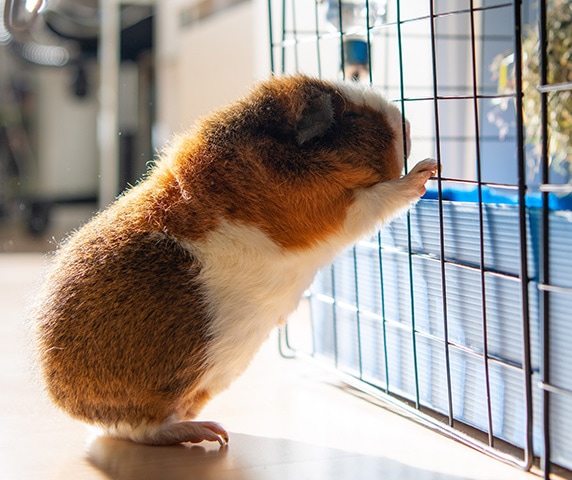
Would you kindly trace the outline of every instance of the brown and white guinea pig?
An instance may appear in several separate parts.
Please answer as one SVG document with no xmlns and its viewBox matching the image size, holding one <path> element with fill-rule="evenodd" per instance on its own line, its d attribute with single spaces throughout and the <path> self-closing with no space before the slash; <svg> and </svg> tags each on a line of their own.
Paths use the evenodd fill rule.
<svg viewBox="0 0 572 480">
<path fill-rule="evenodd" d="M 415 203 L 424 192 L 426 182 L 438 168 L 434 159 L 421 162 L 401 178 L 408 137 L 404 142 L 401 112 L 369 88 L 352 83 L 331 83 L 303 76 L 273 78 L 256 86 L 249 96 L 201 121 L 192 132 L 181 136 L 167 149 L 147 177 L 67 239 L 56 252 L 35 312 L 39 358 L 48 393 L 55 403 L 72 416 L 103 428 L 107 434 L 141 443 L 162 445 L 206 441 L 228 442 L 228 434 L 218 423 L 192 421 L 207 401 L 227 387 L 245 369 L 270 332 L 294 310 L 319 269 L 344 248 Z"/>
</svg>

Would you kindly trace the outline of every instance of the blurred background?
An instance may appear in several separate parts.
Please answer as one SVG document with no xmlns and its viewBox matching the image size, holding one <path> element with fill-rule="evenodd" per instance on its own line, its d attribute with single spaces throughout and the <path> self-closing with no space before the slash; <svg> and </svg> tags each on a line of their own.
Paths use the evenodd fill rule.
<svg viewBox="0 0 572 480">
<path fill-rule="evenodd" d="M 201 115 L 246 93 L 254 80 L 268 76 L 270 69 L 267 7 L 265 0 L 165 0 L 159 1 L 81 0 L 0 0 L 0 134 L 0 252 L 50 251 L 66 232 L 82 224 L 98 209 L 108 204 L 127 186 L 136 183 L 171 134 L 187 128 Z"/>
<path fill-rule="evenodd" d="M 517 183 L 518 147 L 513 54 L 512 3 L 505 0 L 368 1 L 349 0 L 209 0 L 0 0 L 0 239 L 0 252 L 52 250 L 67 232 L 84 223 L 94 212 L 110 203 L 126 186 L 135 184 L 173 133 L 187 129 L 197 118 L 247 92 L 254 81 L 268 77 L 271 71 L 289 73 L 300 71 L 325 78 L 347 78 L 370 83 L 401 108 L 412 124 L 412 163 L 426 157 L 445 158 L 446 176 L 458 183 L 483 182 L 514 187 Z M 537 1 L 527 0 L 521 3 L 525 38 L 523 46 L 527 63 L 524 95 L 534 114 L 526 111 L 528 145 L 538 144 L 532 120 L 538 117 L 535 68 Z M 532 187 L 540 183 L 538 152 L 527 146 L 527 180 Z M 560 182 L 572 180 L 572 162 L 564 157 L 565 173 Z M 563 40 L 557 44 L 567 50 L 569 31 L 561 28 Z M 553 149 L 572 156 L 567 133 L 563 141 L 569 147 Z M 564 0 L 551 0 L 569 16 Z M 431 23 L 431 7 L 436 15 Z"/>
</svg>

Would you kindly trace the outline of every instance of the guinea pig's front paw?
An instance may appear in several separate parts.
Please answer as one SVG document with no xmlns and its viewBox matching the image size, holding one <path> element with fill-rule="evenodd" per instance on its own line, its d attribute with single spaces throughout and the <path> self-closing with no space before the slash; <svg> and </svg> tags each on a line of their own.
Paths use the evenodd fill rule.
<svg viewBox="0 0 572 480">
<path fill-rule="evenodd" d="M 425 194 L 426 190 L 425 184 L 429 179 L 435 175 L 438 169 L 438 164 L 436 160 L 432 159 L 425 159 L 415 165 L 411 171 L 406 176 L 402 178 L 411 188 L 417 196 L 421 196 Z"/>
</svg>

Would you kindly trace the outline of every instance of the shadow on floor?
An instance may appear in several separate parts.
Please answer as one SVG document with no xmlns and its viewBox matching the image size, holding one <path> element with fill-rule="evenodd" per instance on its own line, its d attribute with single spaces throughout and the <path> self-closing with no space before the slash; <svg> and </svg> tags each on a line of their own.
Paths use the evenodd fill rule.
<svg viewBox="0 0 572 480">
<path fill-rule="evenodd" d="M 184 445 L 169 447 L 159 447 L 145 446 L 106 437 L 97 437 L 89 446 L 87 457 L 90 463 L 112 480 L 149 480 L 153 479 L 166 480 L 174 479 L 259 480 L 309 479 L 314 480 L 338 479 L 359 480 L 385 479 L 414 480 L 438 479 L 443 480 L 460 480 L 460 478 L 437 472 L 424 471 L 388 458 L 369 456 L 291 440 L 259 437 L 236 433 L 231 435 L 229 446 L 219 448 L 216 444 Z"/>
</svg>

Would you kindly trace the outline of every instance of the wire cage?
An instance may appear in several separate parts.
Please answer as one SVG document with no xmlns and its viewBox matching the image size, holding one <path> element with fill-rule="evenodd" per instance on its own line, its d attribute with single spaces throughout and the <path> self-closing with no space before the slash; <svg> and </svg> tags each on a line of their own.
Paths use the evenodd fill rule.
<svg viewBox="0 0 572 480">
<path fill-rule="evenodd" d="M 411 123 L 412 150 L 404 170 L 423 157 L 435 157 L 442 167 L 426 194 L 409 213 L 342 253 L 330 267 L 321 271 L 307 294 L 308 323 L 289 324 L 280 335 L 283 355 L 309 358 L 338 373 L 348 383 L 411 413 L 416 419 L 480 450 L 527 470 L 537 459 L 546 478 L 556 469 L 572 470 L 572 379 L 568 367 L 572 362 L 570 316 L 572 309 L 572 258 L 568 253 L 572 232 L 571 144 L 572 116 L 572 11 L 567 1 L 443 0 L 268 0 L 272 70 L 276 73 L 302 72 L 325 78 L 366 82 L 395 102 Z"/>
</svg>

